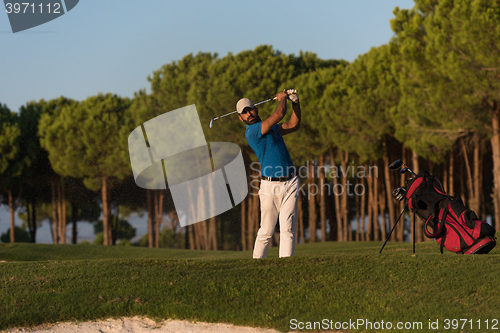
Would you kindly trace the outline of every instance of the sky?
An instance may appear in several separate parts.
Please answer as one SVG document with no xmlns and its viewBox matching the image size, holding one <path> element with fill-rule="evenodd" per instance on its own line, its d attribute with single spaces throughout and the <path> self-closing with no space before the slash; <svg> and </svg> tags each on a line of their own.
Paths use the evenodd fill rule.
<svg viewBox="0 0 500 333">
<path fill-rule="evenodd" d="M 186 55 L 200 52 L 217 53 L 220 57 L 254 49 L 260 45 L 270 45 L 281 53 L 299 55 L 300 51 L 309 51 L 324 59 L 343 59 L 350 62 L 373 47 L 388 43 L 393 35 L 390 24 L 395 7 L 410 9 L 415 5 L 411 0 L 350 0 L 272 1 L 196 0 L 187 1 L 177 0 L 81 0 L 75 8 L 54 20 L 28 30 L 13 33 L 6 12 L 0 13 L 0 103 L 15 111 L 30 100 L 51 99 L 61 96 L 79 100 L 102 93 L 111 93 L 126 97 L 133 97 L 135 92 L 144 89 L 149 92 L 148 76 L 165 64 L 180 60 Z M 9 217 L 3 206 L 0 210 L 0 235 L 8 229 Z M 48 226 L 43 226 L 38 232 L 38 242 L 51 242 Z M 92 239 L 93 235 L 91 225 L 83 222 L 80 239 Z M 141 234 L 145 231 L 144 220 L 136 218 L 133 223 Z"/>
</svg>

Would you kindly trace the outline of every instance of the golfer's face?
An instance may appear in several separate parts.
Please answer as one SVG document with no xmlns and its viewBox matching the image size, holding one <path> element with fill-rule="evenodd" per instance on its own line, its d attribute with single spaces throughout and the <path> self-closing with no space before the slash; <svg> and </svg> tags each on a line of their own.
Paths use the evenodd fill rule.
<svg viewBox="0 0 500 333">
<path fill-rule="evenodd" d="M 256 117 L 258 116 L 258 111 L 257 107 L 252 108 L 254 109 L 249 108 L 245 108 L 241 114 L 240 115 L 243 121 L 251 121 Z"/>
</svg>

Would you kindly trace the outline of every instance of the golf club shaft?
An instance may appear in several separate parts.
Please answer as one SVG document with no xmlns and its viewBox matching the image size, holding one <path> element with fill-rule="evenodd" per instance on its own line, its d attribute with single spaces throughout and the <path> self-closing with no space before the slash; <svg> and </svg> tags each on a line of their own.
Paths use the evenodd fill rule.
<svg viewBox="0 0 500 333">
<path fill-rule="evenodd" d="M 233 111 L 233 112 L 228 113 L 218 117 L 214 118 L 210 121 L 210 128 L 212 128 L 213 122 L 214 121 L 224 117 L 228 116 L 232 114 L 237 113 L 237 111 Z M 257 103 L 253 105 L 256 106 L 270 101 L 278 99 L 275 97 L 264 101 Z"/>
<path fill-rule="evenodd" d="M 212 119 L 212 121 L 215 120 L 217 120 L 224 117 L 228 116 L 237 112 L 238 111 L 234 111 L 229 113 L 228 113 L 218 117 Z"/>
<path fill-rule="evenodd" d="M 410 171 L 414 176 L 418 176 L 404 163 L 403 164 L 406 169 L 408 169 L 408 171 Z"/>
</svg>

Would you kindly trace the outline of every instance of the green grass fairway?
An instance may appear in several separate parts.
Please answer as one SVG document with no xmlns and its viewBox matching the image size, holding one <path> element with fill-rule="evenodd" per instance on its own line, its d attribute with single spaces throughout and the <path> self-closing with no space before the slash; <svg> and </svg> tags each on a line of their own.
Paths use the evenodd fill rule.
<svg viewBox="0 0 500 333">
<path fill-rule="evenodd" d="M 147 316 L 154 319 L 170 318 L 274 328 L 285 332 L 303 326 L 305 331 L 313 331 L 315 321 L 317 328 L 334 327 L 335 323 L 360 321 L 357 327 L 350 326 L 343 331 L 388 331 L 381 328 L 392 324 L 392 331 L 425 332 L 494 332 L 500 329 L 500 245 L 487 255 L 463 256 L 448 252 L 439 254 L 439 245 L 434 242 L 417 244 L 416 255 L 412 256 L 412 244 L 388 243 L 382 254 L 378 253 L 383 242 L 352 242 L 346 243 L 328 242 L 299 245 L 293 258 L 278 259 L 276 246 L 270 250 L 269 258 L 264 260 L 251 260 L 251 252 L 193 251 L 84 245 L 0 244 L 0 261 L 7 261 L 0 264 L 0 329 L 61 321 L 79 321 L 122 316 Z M 438 325 L 438 330 L 429 329 L 429 321 Z M 399 321 L 409 329 L 396 329 Z"/>
</svg>

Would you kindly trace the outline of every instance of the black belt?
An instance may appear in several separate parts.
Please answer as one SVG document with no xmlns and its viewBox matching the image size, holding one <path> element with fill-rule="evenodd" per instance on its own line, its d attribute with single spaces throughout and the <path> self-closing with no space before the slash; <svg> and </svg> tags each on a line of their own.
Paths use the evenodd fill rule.
<svg viewBox="0 0 500 333">
<path fill-rule="evenodd" d="M 293 173 L 287 176 L 281 177 L 268 177 L 262 176 L 263 181 L 264 180 L 271 181 L 275 181 L 282 182 L 287 181 L 295 177 L 295 174 Z"/>
</svg>

